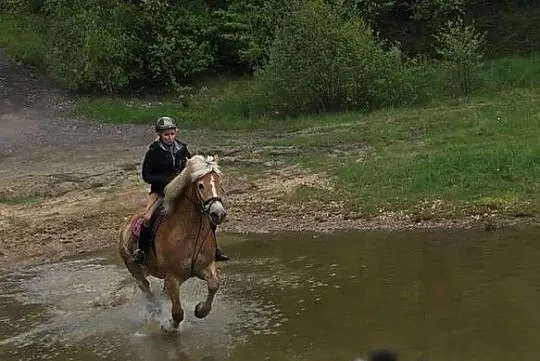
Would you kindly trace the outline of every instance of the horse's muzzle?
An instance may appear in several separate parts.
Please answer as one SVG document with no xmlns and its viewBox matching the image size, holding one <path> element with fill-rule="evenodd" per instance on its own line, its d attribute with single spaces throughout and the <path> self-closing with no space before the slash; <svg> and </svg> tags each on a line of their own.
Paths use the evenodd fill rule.
<svg viewBox="0 0 540 361">
<path fill-rule="evenodd" d="M 214 225 L 218 225 L 222 223 L 226 216 L 226 212 L 224 207 L 221 201 L 217 200 L 211 204 L 211 205 L 208 213 L 211 221 Z"/>
</svg>

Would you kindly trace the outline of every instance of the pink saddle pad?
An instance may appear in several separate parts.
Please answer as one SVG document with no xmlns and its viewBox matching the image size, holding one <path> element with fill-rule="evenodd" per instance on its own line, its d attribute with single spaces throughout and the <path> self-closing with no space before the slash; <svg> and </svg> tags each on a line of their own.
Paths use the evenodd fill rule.
<svg viewBox="0 0 540 361">
<path fill-rule="evenodd" d="M 130 228 L 133 235 L 137 238 L 139 238 L 143 221 L 143 217 L 141 216 L 137 216 L 139 217 L 135 217 L 132 219 Z"/>
<path fill-rule="evenodd" d="M 137 238 L 141 237 L 140 236 L 141 229 L 143 222 L 143 216 L 137 216 L 132 219 L 130 227 L 132 234 Z M 152 230 L 151 234 L 153 238 L 156 233 L 158 228 L 160 224 L 163 219 L 163 216 L 159 215 L 155 220 L 151 226 Z"/>
</svg>

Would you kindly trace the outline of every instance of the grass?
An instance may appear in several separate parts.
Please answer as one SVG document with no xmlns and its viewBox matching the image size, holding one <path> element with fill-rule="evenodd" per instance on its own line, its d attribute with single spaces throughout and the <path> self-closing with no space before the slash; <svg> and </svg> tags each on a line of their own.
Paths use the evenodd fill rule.
<svg viewBox="0 0 540 361">
<path fill-rule="evenodd" d="M 28 195 L 30 196 L 8 196 L 0 195 L 0 204 L 13 205 L 33 205 L 38 203 L 42 201 L 42 197 L 38 196 Z"/>
<path fill-rule="evenodd" d="M 151 124 L 159 116 L 163 114 L 172 114 L 181 120 L 181 127 L 188 129 L 204 128 L 221 129 L 254 129 L 263 127 L 263 120 L 247 118 L 245 104 L 246 90 L 251 87 L 250 79 L 220 79 L 194 85 L 187 88 L 183 93 L 158 99 L 150 97 L 141 98 L 135 97 L 81 97 L 77 100 L 74 110 L 76 114 L 90 118 L 112 123 L 128 123 Z"/>
<path fill-rule="evenodd" d="M 108 122 L 151 124 L 159 115 L 170 114 L 179 118 L 183 128 L 193 129 L 207 128 L 232 136 L 245 137 L 247 133 L 256 146 L 269 146 L 268 151 L 259 153 L 263 160 L 279 161 L 283 164 L 297 164 L 307 169 L 326 172 L 335 179 L 336 192 L 325 192 L 307 187 L 299 188 L 288 201 L 306 202 L 314 192 L 318 200 L 329 201 L 334 197 L 346 201 L 351 209 L 371 213 L 382 209 L 421 212 L 426 210 L 440 213 L 473 212 L 493 209 L 505 213 L 538 212 L 540 206 L 540 55 L 510 57 L 487 61 L 481 65 L 475 74 L 475 94 L 468 98 L 451 97 L 446 92 L 437 67 L 426 68 L 425 76 L 430 102 L 422 106 L 382 110 L 369 113 L 354 112 L 284 119 L 253 118 L 248 116 L 253 85 L 250 79 L 218 79 L 203 81 L 174 96 L 162 97 L 79 97 L 73 109 L 77 115 Z M 41 35 L 42 25 L 34 18 L 23 19 L 0 15 L 0 46 L 14 59 L 41 68 L 46 64 L 46 45 Z M 271 147 L 296 147 L 297 152 L 274 154 Z M 0 199 L 4 203 L 28 203 L 34 199 Z M 258 166 L 249 172 L 260 172 Z"/>
<path fill-rule="evenodd" d="M 524 210 L 537 212 L 540 208 L 540 91 L 523 90 L 502 94 L 496 99 L 475 98 L 462 105 L 395 110 L 390 112 L 378 112 L 365 116 L 357 115 L 359 119 L 355 122 L 344 122 L 340 132 L 330 128 L 323 134 L 297 136 L 278 140 L 279 145 L 295 144 L 301 148 L 303 154 L 311 154 L 320 164 L 316 168 L 329 170 L 336 177 L 339 188 L 345 190 L 348 204 L 353 209 L 368 212 L 374 212 L 379 209 L 400 210 L 413 210 L 420 205 L 441 201 L 453 210 L 494 209 L 510 213 Z M 289 160 L 300 162 L 308 167 L 313 167 L 313 161 L 304 157 Z M 361 139 L 368 146 L 355 149 L 346 145 L 357 143 Z M 349 148 L 349 152 L 345 151 L 332 156 L 324 153 Z"/>
<path fill-rule="evenodd" d="M 180 101 L 172 99 L 155 101 L 114 98 L 85 98 L 78 101 L 77 112 L 94 118 L 114 122 L 138 122 L 150 124 L 160 113 L 174 114 L 181 119 L 183 128 L 207 128 L 226 131 L 262 129 L 269 132 L 255 132 L 255 141 L 262 149 L 259 156 L 266 160 L 299 165 L 307 169 L 326 172 L 335 179 L 337 191 L 316 196 L 319 200 L 327 200 L 327 194 L 344 200 L 352 210 L 374 213 L 381 209 L 442 213 L 477 212 L 491 210 L 508 213 L 537 212 L 540 208 L 540 60 L 538 56 L 527 58 L 504 58 L 484 63 L 478 74 L 484 91 L 468 98 L 438 97 L 425 106 L 383 110 L 367 113 L 356 112 L 301 117 L 293 119 L 251 119 L 245 115 L 242 100 L 249 97 L 250 83 L 247 79 L 218 81 L 207 87 L 200 86 Z M 298 202 L 304 202 L 309 196 L 309 190 L 301 189 L 291 196 Z M 295 147 L 296 152 L 277 154 L 272 150 L 281 147 Z M 247 133 L 239 132 L 240 137 Z"/>
<path fill-rule="evenodd" d="M 0 48 L 4 50 L 9 57 L 26 65 L 43 70 L 46 68 L 46 60 L 47 46 L 45 38 L 41 35 L 45 30 L 42 21 L 38 16 L 6 14 L 0 14 Z"/>
</svg>

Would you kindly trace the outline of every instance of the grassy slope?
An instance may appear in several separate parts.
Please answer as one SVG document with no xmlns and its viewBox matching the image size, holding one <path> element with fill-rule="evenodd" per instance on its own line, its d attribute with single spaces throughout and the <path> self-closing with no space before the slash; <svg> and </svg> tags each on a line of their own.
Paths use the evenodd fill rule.
<svg viewBox="0 0 540 361">
<path fill-rule="evenodd" d="M 380 112 L 365 116 L 358 116 L 340 127 L 327 129 L 315 136 L 305 135 L 280 140 L 280 144 L 301 144 L 304 153 L 323 148 L 324 162 L 316 154 L 303 160 L 311 167 L 328 168 L 336 175 L 343 191 L 341 198 L 347 199 L 350 206 L 356 210 L 373 211 L 380 209 L 425 211 L 441 214 L 455 214 L 464 211 L 495 209 L 509 213 L 528 212 L 540 209 L 540 92 L 517 91 L 492 99 L 477 98 L 461 104 Z M 360 140 L 365 141 L 366 147 L 362 150 L 348 151 Z M 335 149 L 344 151 L 336 154 Z"/>
<path fill-rule="evenodd" d="M 252 119 L 244 116 L 245 100 L 250 91 L 250 80 L 228 80 L 209 83 L 180 98 L 157 99 L 81 98 L 76 103 L 75 112 L 88 117 L 113 122 L 149 123 L 160 114 L 171 114 L 181 118 L 183 127 L 237 131 L 240 137 L 247 129 L 260 146 L 275 146 L 295 147 L 298 151 L 277 155 L 271 151 L 261 156 L 316 170 L 325 170 L 334 177 L 338 188 L 332 193 L 300 188 L 295 197 L 296 201 L 312 198 L 344 200 L 353 210 L 375 212 L 379 209 L 403 209 L 445 216 L 495 209 L 507 213 L 536 213 L 540 208 L 540 56 L 529 57 L 501 59 L 484 64 L 478 74 L 479 84 L 484 93 L 466 100 L 441 98 L 424 107 L 380 111 L 369 114 L 352 113 L 285 120 Z M 44 67 L 46 44 L 39 35 L 39 23 L 28 18 L 24 23 L 0 14 L 0 46 L 13 58 L 38 67 Z M 271 137 L 252 131 L 258 129 L 271 130 L 275 135 Z"/>
<path fill-rule="evenodd" d="M 237 131 L 241 137 L 245 130 L 271 130 L 274 136 L 261 135 L 255 138 L 259 146 L 270 146 L 268 153 L 262 152 L 262 157 L 287 164 L 297 164 L 316 171 L 324 170 L 336 177 L 337 191 L 332 194 L 315 190 L 299 189 L 296 201 L 314 197 L 326 200 L 340 198 L 353 210 L 371 213 L 381 209 L 405 210 L 428 215 L 449 216 L 494 210 L 511 214 L 532 213 L 540 209 L 540 88 L 531 83 L 519 89 L 476 96 L 468 99 L 448 99 L 423 107 L 378 111 L 370 114 L 354 113 L 299 118 L 294 120 L 276 120 L 246 119 L 236 111 L 246 80 L 218 85 L 193 97 L 188 108 L 173 102 L 151 103 L 141 101 L 104 98 L 82 99 L 76 110 L 81 114 L 110 121 L 130 121 L 150 123 L 156 115 L 163 113 L 172 114 L 184 119 L 183 126 L 189 128 L 203 127 L 217 130 Z M 296 151 L 275 155 L 275 147 L 295 147 Z M 493 65 L 491 72 L 500 71 Z"/>
</svg>

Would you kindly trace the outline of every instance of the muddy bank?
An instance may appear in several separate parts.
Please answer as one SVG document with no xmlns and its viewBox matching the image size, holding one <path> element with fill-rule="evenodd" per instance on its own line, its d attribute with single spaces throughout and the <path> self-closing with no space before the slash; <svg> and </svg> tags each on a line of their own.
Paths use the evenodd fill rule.
<svg viewBox="0 0 540 361">
<path fill-rule="evenodd" d="M 0 203 L 0 267 L 5 267 L 12 263 L 27 260 L 54 260 L 103 248 L 114 247 L 118 239 L 119 230 L 135 210 L 144 205 L 148 187 L 140 181 L 136 170 L 119 170 L 95 175 L 84 174 L 27 176 L 19 178 L 17 183 L 4 184 L 1 188 L 7 201 Z M 386 230 L 478 228 L 488 231 L 517 224 L 539 224 L 534 217 L 509 218 L 496 214 L 484 214 L 455 219 L 424 219 L 398 212 L 382 212 L 373 218 L 347 212 L 340 202 L 319 203 L 315 202 L 292 203 L 283 198 L 283 193 L 294 191 L 296 186 L 315 183 L 322 187 L 327 179 L 320 175 L 298 172 L 289 178 L 291 184 L 284 184 L 277 181 L 283 176 L 278 171 L 270 172 L 256 181 L 243 180 L 241 174 L 234 174 L 234 170 L 228 173 L 225 167 L 225 187 L 228 192 L 225 201 L 229 215 L 219 230 L 227 232 L 261 232 L 304 231 L 329 232 L 348 229 L 367 230 L 382 229 Z M 289 168 L 288 173 L 295 171 Z"/>
<path fill-rule="evenodd" d="M 13 64 L 0 51 L 0 267 L 24 260 L 54 259 L 115 245 L 119 229 L 131 213 L 145 202 L 147 187 L 139 178 L 140 162 L 147 145 L 153 138 L 151 126 L 105 124 L 73 117 L 69 113 L 70 101 L 68 96 L 52 86 L 48 81 Z M 375 217 L 351 212 L 339 200 L 323 202 L 310 199 L 299 201 L 289 197 L 301 186 L 323 191 L 332 189 L 332 183 L 327 175 L 307 172 L 296 167 L 277 163 L 268 164 L 258 158 L 254 145 L 263 134 L 235 132 L 213 132 L 197 130 L 181 132 L 182 139 L 188 143 L 192 152 L 211 152 L 220 154 L 225 175 L 226 201 L 229 216 L 219 231 L 240 232 L 310 231 L 324 232 L 346 229 L 371 229 L 452 228 L 477 227 L 489 230 L 514 224 L 539 224 L 535 214 L 509 218 L 495 213 L 480 213 L 466 216 L 439 218 L 427 217 L 397 212 L 380 212 Z M 245 171 L 253 165 L 258 167 L 256 171 Z"/>
</svg>

